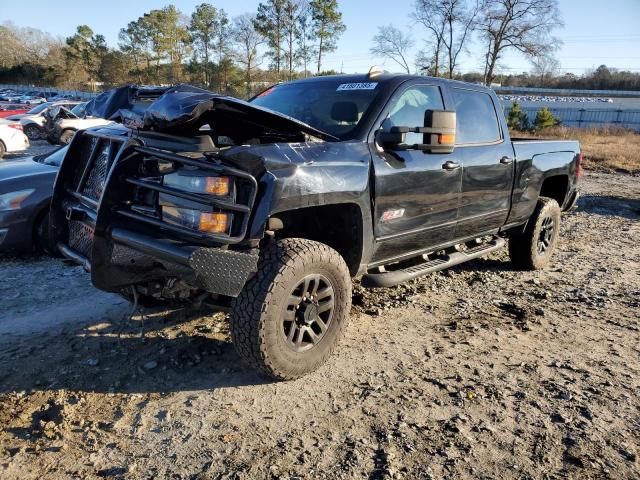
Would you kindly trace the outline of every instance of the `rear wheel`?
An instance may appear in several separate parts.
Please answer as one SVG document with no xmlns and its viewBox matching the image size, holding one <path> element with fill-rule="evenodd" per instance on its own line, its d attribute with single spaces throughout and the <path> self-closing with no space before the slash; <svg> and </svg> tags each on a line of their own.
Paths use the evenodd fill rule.
<svg viewBox="0 0 640 480">
<path fill-rule="evenodd" d="M 30 124 L 24 127 L 24 133 L 28 138 L 31 141 L 41 140 L 43 133 L 41 128 L 36 125 Z"/>
<path fill-rule="evenodd" d="M 544 268 L 548 265 L 557 245 L 559 235 L 561 211 L 556 200 L 540 196 L 536 207 L 523 233 L 511 236 L 509 240 L 509 251 L 511 260 L 514 267 L 524 270 L 536 270 Z"/>
<path fill-rule="evenodd" d="M 234 345 L 241 357 L 250 365 L 275 379 L 286 380 L 300 377 L 317 369 L 328 357 L 336 347 L 347 323 L 351 302 L 351 280 L 348 268 L 338 252 L 321 243 L 304 239 L 286 239 L 272 244 L 261 253 L 258 272 L 248 283 L 232 305 L 231 320 L 231 334 Z"/>
<path fill-rule="evenodd" d="M 6 148 L 3 142 L 1 140 L 0 143 L 0 160 L 3 157 L 6 152 Z"/>
</svg>

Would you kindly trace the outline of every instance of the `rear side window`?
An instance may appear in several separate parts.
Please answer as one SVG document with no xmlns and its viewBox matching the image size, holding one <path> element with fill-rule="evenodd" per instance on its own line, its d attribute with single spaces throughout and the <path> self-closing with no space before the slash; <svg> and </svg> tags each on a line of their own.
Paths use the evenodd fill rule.
<svg viewBox="0 0 640 480">
<path fill-rule="evenodd" d="M 467 90 L 456 89 L 452 89 L 455 105 L 457 120 L 456 144 L 473 144 L 492 143 L 501 140 L 501 134 L 498 120 L 492 99 L 490 95 L 485 93 Z"/>
</svg>

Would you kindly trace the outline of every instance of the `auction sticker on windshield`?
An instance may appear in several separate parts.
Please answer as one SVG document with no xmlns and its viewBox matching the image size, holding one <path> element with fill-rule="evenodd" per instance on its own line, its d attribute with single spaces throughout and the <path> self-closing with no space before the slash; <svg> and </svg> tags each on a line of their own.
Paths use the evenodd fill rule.
<svg viewBox="0 0 640 480">
<path fill-rule="evenodd" d="M 341 84 L 337 87 L 337 91 L 358 90 L 371 90 L 375 89 L 378 84 L 377 82 L 371 82 L 367 83 L 351 83 Z"/>
</svg>

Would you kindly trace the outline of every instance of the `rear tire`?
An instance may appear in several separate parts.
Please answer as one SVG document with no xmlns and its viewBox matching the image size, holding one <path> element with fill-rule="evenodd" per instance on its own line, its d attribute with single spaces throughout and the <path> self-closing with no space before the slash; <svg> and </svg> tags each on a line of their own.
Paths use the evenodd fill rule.
<svg viewBox="0 0 640 480">
<path fill-rule="evenodd" d="M 523 234 L 512 235 L 509 240 L 509 252 L 512 264 L 515 268 L 523 270 L 538 270 L 544 268 L 548 265 L 557 245 L 559 235 L 561 211 L 556 200 L 545 197 L 540 197 L 536 207 L 527 224 Z"/>
<path fill-rule="evenodd" d="M 0 158 L 1 160 L 6 152 L 6 148 L 3 142 L 1 140 L 0 143 Z"/>
<path fill-rule="evenodd" d="M 36 141 L 42 139 L 43 133 L 42 129 L 36 125 L 30 124 L 24 127 L 24 133 L 28 138 L 31 141 Z"/>
<path fill-rule="evenodd" d="M 233 302 L 230 318 L 232 340 L 237 351 L 246 363 L 274 379 L 283 380 L 295 379 L 313 371 L 323 364 L 336 347 L 347 324 L 351 303 L 352 286 L 349 270 L 340 254 L 325 244 L 304 239 L 293 238 L 274 242 L 261 252 L 257 274 L 249 280 L 240 294 Z"/>
</svg>

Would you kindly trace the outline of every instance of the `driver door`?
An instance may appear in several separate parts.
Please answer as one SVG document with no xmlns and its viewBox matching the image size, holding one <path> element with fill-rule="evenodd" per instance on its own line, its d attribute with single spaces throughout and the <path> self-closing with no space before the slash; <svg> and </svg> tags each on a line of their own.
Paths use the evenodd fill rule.
<svg viewBox="0 0 640 480">
<path fill-rule="evenodd" d="M 461 188 L 462 164 L 455 153 L 429 153 L 419 150 L 385 151 L 373 140 L 371 144 L 375 175 L 374 228 L 376 242 L 372 263 L 381 263 L 385 260 L 392 260 L 409 253 L 423 251 L 452 240 L 455 235 Z M 425 111 L 430 110 L 444 110 L 445 106 L 440 87 L 433 85 L 413 85 L 404 88 L 394 94 L 381 127 L 385 131 L 394 126 L 419 127 L 424 125 Z M 415 138 L 407 138 L 406 144 L 422 143 L 422 134 L 410 133 Z"/>
</svg>

